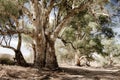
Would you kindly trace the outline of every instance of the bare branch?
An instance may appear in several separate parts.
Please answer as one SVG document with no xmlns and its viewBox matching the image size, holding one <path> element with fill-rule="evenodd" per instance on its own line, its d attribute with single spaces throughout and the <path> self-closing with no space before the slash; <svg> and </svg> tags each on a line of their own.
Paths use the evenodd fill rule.
<svg viewBox="0 0 120 80">
<path fill-rule="evenodd" d="M 72 44 L 71 45 L 74 50 L 78 50 L 77 49 L 72 42 L 68 41 L 70 42 L 66 41 L 60 37 L 57 38 L 62 40 L 61 41 L 64 43 L 65 47 L 67 43 L 68 44 Z"/>
<path fill-rule="evenodd" d="M 14 50 L 14 51 L 17 50 L 13 47 L 0 44 L 0 46 L 4 48 L 8 48 Z"/>
</svg>

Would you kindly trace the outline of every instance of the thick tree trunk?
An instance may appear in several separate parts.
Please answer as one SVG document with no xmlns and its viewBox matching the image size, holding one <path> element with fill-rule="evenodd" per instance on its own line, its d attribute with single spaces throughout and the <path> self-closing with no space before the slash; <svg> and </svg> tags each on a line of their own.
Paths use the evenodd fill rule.
<svg viewBox="0 0 120 80">
<path fill-rule="evenodd" d="M 34 61 L 34 63 L 35 67 L 40 68 L 46 67 L 45 66 L 45 42 L 43 38 L 45 37 L 43 36 L 37 36 L 36 39 L 36 44 L 37 42 L 36 47 L 36 55 Z"/>
<path fill-rule="evenodd" d="M 18 65 L 23 66 L 28 66 L 28 65 L 25 60 L 21 52 L 22 51 L 16 50 L 15 51 L 15 59 Z"/>
<path fill-rule="evenodd" d="M 54 70 L 58 69 L 58 65 L 55 53 L 55 46 L 54 48 L 55 41 L 51 39 L 50 38 L 49 36 L 47 39 L 46 37 L 46 62 L 45 67 L 46 67 L 50 69 Z"/>
<path fill-rule="evenodd" d="M 44 68 L 44 67 L 54 70 L 58 68 L 58 65 L 55 53 L 55 50 L 54 45 L 55 41 L 51 40 L 49 40 L 51 39 L 45 36 L 41 37 L 43 38 L 37 38 L 38 40 L 37 41 L 36 48 L 36 52 L 35 67 L 36 67 L 40 69 L 40 68 Z M 42 40 L 45 39 L 45 41 Z"/>
<path fill-rule="evenodd" d="M 33 14 L 32 19 L 33 24 L 35 27 L 34 38 L 35 40 L 36 54 L 34 62 L 35 67 L 40 68 L 38 69 L 46 67 L 50 68 L 54 68 L 58 67 L 57 61 L 56 59 L 54 46 L 54 42 L 51 43 L 51 41 L 48 41 L 46 37 L 47 34 L 45 32 L 49 24 L 49 13 L 50 15 L 54 2 L 53 4 L 54 0 L 50 1 L 50 6 L 48 10 L 47 10 L 44 5 L 44 1 L 45 0 L 41 1 L 41 5 L 39 5 L 39 1 L 37 0 L 31 0 L 31 5 L 34 9 L 34 12 L 32 12 L 32 16 Z M 49 34 L 49 31 L 48 32 Z"/>
</svg>

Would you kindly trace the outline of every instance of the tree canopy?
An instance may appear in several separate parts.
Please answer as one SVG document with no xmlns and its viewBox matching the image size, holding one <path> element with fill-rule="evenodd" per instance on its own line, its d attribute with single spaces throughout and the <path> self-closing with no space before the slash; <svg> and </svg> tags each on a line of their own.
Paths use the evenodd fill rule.
<svg viewBox="0 0 120 80">
<path fill-rule="evenodd" d="M 79 50 L 79 53 L 81 53 L 85 55 L 89 55 L 92 51 L 93 52 L 103 53 L 103 46 L 101 43 L 101 34 L 104 34 L 109 38 L 115 37 L 113 32 L 112 29 L 104 27 L 104 26 L 110 22 L 108 12 L 104 9 L 104 5 L 110 0 L 0 0 L 0 8 L 1 6 L 0 13 L 0 25 L 2 29 L 1 31 L 1 35 L 6 34 L 4 35 L 11 34 L 23 34 L 29 36 L 30 41 L 32 38 L 32 45 L 34 45 L 34 50 L 35 54 L 34 59 L 34 65 L 39 68 L 41 68 L 45 67 L 54 69 L 58 68 L 58 65 L 56 57 L 54 45 L 57 38 L 60 38 L 63 42 L 68 43 L 70 42 L 74 48 Z M 31 27 L 32 31 L 27 28 L 25 28 L 26 26 Z M 6 25 L 8 25 L 9 29 L 6 28 Z M 3 29 L 4 29 L 8 30 L 7 31 L 6 33 Z M 22 27 L 22 28 L 19 27 L 23 26 Z"/>
</svg>

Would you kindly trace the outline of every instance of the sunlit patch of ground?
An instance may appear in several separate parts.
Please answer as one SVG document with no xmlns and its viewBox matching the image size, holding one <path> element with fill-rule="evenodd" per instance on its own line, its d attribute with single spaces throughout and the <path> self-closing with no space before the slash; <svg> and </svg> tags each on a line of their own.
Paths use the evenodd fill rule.
<svg viewBox="0 0 120 80">
<path fill-rule="evenodd" d="M 69 66 L 61 66 L 61 69 L 63 70 L 57 71 L 52 71 L 44 70 L 40 70 L 33 68 L 28 67 L 12 66 L 0 65 L 0 80 L 120 80 L 120 67 L 112 67 L 114 68 L 110 67 L 105 69 L 101 68 L 85 67 Z"/>
</svg>

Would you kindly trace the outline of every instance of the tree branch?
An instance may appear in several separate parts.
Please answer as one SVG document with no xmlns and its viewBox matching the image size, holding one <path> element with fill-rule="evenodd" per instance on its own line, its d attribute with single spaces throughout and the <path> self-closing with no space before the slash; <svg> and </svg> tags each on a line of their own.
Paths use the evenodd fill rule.
<svg viewBox="0 0 120 80">
<path fill-rule="evenodd" d="M 55 1 L 54 0 L 50 0 L 50 4 L 47 9 L 48 10 L 46 14 L 47 17 L 49 17 L 49 15 L 52 9 L 53 9 L 54 3 Z"/>
<path fill-rule="evenodd" d="M 26 35 L 31 35 L 32 37 L 33 33 L 32 31 L 24 30 L 10 30 L 4 31 L 0 30 L 0 35 L 11 35 L 15 34 L 22 33 Z"/>
<path fill-rule="evenodd" d="M 32 19 L 32 14 L 27 8 L 23 6 L 22 9 L 25 14 L 30 18 L 31 21 Z"/>
<path fill-rule="evenodd" d="M 17 49 L 13 48 L 15 47 L 7 46 L 0 44 L 0 46 L 4 48 L 8 48 L 14 50 L 15 51 Z"/>
<path fill-rule="evenodd" d="M 74 50 L 77 50 L 77 47 L 76 49 L 72 42 L 69 41 L 69 42 L 66 41 L 60 37 L 57 38 L 62 40 L 61 41 L 64 43 L 65 47 L 67 43 L 68 44 L 72 44 L 71 45 Z"/>
<path fill-rule="evenodd" d="M 83 11 L 84 10 L 88 7 L 89 2 L 87 2 L 87 3 L 82 6 L 81 4 L 79 7 L 78 7 L 71 10 L 68 14 L 68 16 L 67 14 L 64 18 L 56 28 L 53 33 L 55 39 L 56 38 L 57 38 L 58 35 L 62 28 L 66 26 L 63 25 L 67 24 L 68 20 L 70 20 L 71 16 L 72 17 L 79 12 Z"/>
</svg>

